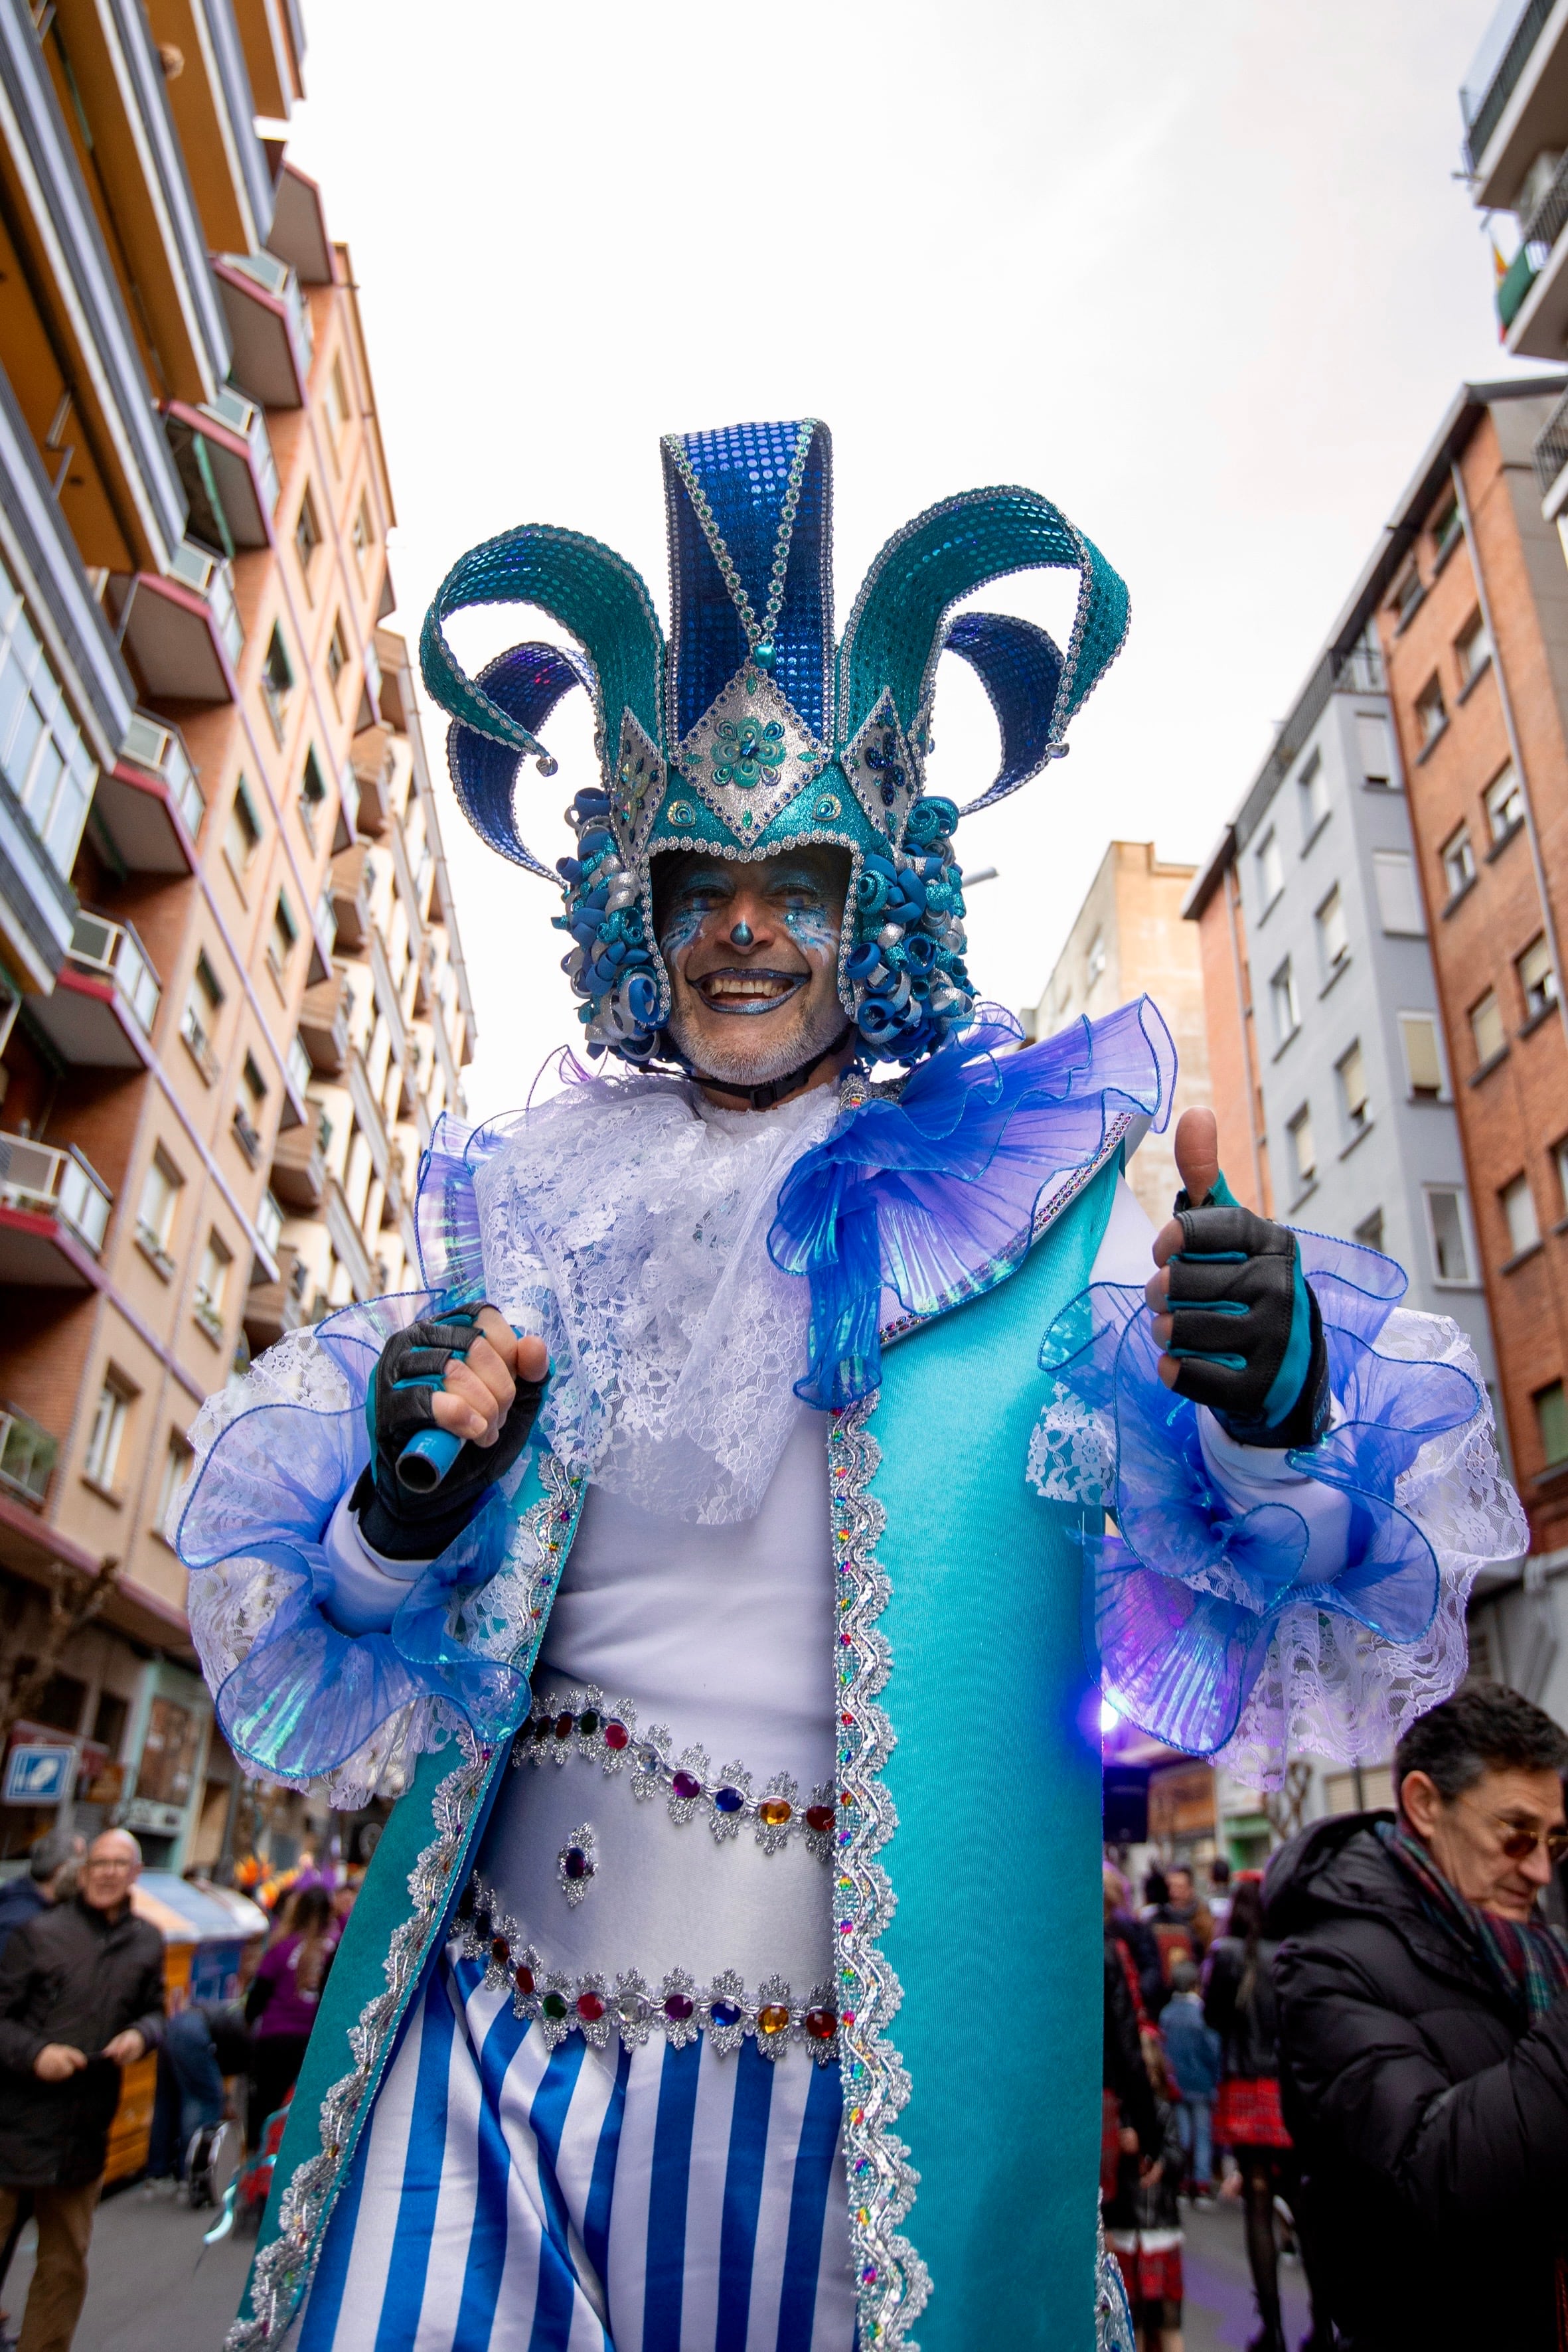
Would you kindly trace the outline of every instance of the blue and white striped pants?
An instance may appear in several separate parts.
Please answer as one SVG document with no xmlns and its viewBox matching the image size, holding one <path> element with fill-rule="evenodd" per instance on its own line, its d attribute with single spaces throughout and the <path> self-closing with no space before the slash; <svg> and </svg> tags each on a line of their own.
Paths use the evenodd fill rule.
<svg viewBox="0 0 1568 2352">
<path fill-rule="evenodd" d="M 770 2063 L 748 2039 L 733 2055 L 715 2057 L 703 2040 L 677 2051 L 657 2037 L 639 2049 L 591 2050 L 576 2033 L 548 2053 L 537 2028 L 515 2019 L 506 1995 L 483 1990 L 480 1965 L 443 1957 L 406 2027 L 331 2223 L 301 2327 L 300 2352 L 851 2352 L 855 2338 L 837 2066 L 817 2067 L 798 2046 Z"/>
</svg>

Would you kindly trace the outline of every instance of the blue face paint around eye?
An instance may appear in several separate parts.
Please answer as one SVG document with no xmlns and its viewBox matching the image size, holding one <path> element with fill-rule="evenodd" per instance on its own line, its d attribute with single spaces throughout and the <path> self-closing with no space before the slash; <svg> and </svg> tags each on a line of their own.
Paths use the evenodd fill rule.
<svg viewBox="0 0 1568 2352">
<path fill-rule="evenodd" d="M 784 908 L 784 921 L 790 937 L 805 955 L 830 958 L 837 952 L 840 928 L 826 906 L 817 900 L 808 904 L 797 904 Z"/>
</svg>

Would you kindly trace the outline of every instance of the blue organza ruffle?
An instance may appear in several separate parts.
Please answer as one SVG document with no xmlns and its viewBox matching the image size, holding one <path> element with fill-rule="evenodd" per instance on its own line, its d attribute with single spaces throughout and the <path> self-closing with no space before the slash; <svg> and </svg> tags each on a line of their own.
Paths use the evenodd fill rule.
<svg viewBox="0 0 1568 2352">
<path fill-rule="evenodd" d="M 1308 1579 L 1309 1534 L 1304 1517 L 1285 1501 L 1237 1513 L 1214 1481 L 1200 1444 L 1198 1409 L 1160 1381 L 1152 1318 L 1141 1289 L 1100 1283 L 1080 1293 L 1047 1332 L 1040 1362 L 1114 1440 L 1114 1475 L 1101 1496 L 1115 1528 L 1082 1537 L 1088 1560 L 1089 1608 L 1104 1691 L 1121 1714 L 1146 1732 L 1192 1754 L 1213 1754 L 1233 1736 L 1284 1611 L 1301 1603 L 1347 1618 L 1394 1645 L 1416 1643 L 1430 1627 L 1439 1599 L 1439 1567 L 1425 1534 L 1394 1502 L 1395 1483 L 1429 1440 L 1470 1422 L 1485 1401 L 1475 1382 L 1456 1366 L 1380 1353 L 1375 1342 L 1406 1286 L 1402 1269 L 1377 1252 L 1299 1231 L 1303 1265 L 1322 1312 L 1337 1423 L 1317 1446 L 1289 1453 L 1291 1469 L 1340 1492 L 1349 1507 L 1343 1561 L 1328 1579 Z"/>
<path fill-rule="evenodd" d="M 932 1315 L 984 1293 L 1016 1271 L 1030 1245 L 1037 1210 L 1051 1185 L 1100 1157 L 1115 1118 L 1140 1118 L 1163 1128 L 1176 1076 L 1174 1046 L 1155 1006 L 1144 997 L 1094 1024 L 1084 1019 L 1038 1045 L 1014 1051 L 1022 1032 L 1007 1015 L 990 1006 L 963 1035 L 919 1064 L 896 1099 L 874 1097 L 843 1116 L 822 1144 L 803 1155 L 782 1186 L 769 1250 L 780 1268 L 809 1276 L 811 1292 L 807 1375 L 795 1386 L 805 1402 L 840 1408 L 877 1388 L 881 1378 L 878 1310 L 885 1289 L 911 1315 Z"/>
<path fill-rule="evenodd" d="M 468 1651 L 449 1629 L 454 1600 L 489 1580 L 504 1563 L 515 1527 L 528 1456 L 495 1490 L 459 1538 L 413 1582 L 385 1633 L 349 1635 L 337 1631 L 318 1605 L 331 1583 L 322 1540 L 340 1498 L 351 1490 L 370 1457 L 363 1400 L 386 1338 L 438 1305 L 458 1303 L 451 1290 L 399 1294 L 347 1309 L 320 1325 L 317 1339 L 343 1374 L 352 1402 L 340 1411 L 291 1402 L 262 1403 L 240 1413 L 222 1431 L 199 1468 L 179 1522 L 176 1549 L 191 1574 L 190 1613 L 197 1629 L 210 1617 L 220 1643 L 242 1630 L 251 1646 L 216 1689 L 216 1715 L 230 1746 L 245 1763 L 273 1777 L 299 1780 L 331 1771 L 357 1753 L 389 1718 L 415 1700 L 441 1700 L 485 1742 L 504 1735 L 521 1680 L 509 1665 Z M 266 1612 L 238 1607 L 239 1625 L 216 1623 L 228 1601 L 210 1573 L 225 1563 L 264 1563 L 274 1578 Z"/>
</svg>

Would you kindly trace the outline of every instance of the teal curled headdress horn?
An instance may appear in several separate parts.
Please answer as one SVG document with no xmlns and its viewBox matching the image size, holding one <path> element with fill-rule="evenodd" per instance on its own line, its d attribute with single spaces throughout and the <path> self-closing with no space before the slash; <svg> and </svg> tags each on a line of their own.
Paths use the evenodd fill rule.
<svg viewBox="0 0 1568 2352">
<path fill-rule="evenodd" d="M 584 535 L 543 525 L 510 530 L 463 556 L 443 582 L 421 631 L 421 665 L 427 690 L 449 715 L 448 762 L 463 812 L 492 847 L 533 873 L 549 874 L 524 845 L 514 803 L 523 761 L 555 772 L 540 734 L 562 697 L 580 686 L 593 700 L 601 779 L 578 790 L 569 810 L 578 853 L 557 863 L 572 949 L 565 960 L 590 1051 L 643 1063 L 660 1050 L 670 991 L 652 926 L 651 861 L 675 848 L 749 860 L 805 841 L 847 850 L 852 875 L 840 956 L 839 993 L 868 1057 L 913 1063 L 969 1020 L 975 998 L 964 962 L 963 895 L 951 840 L 958 820 L 1016 790 L 1067 750 L 1066 728 L 1124 641 L 1129 612 L 1126 586 L 1091 542 L 1038 494 L 1017 487 L 973 490 L 938 503 L 893 535 L 873 562 L 837 648 L 832 627 L 830 435 L 817 419 L 668 436 L 663 442 L 672 608 L 668 644 L 644 581 L 616 551 Z M 970 663 L 998 720 L 1002 761 L 994 781 L 964 808 L 923 791 L 938 662 L 945 650 Z M 468 677 L 443 633 L 450 614 L 497 603 L 532 605 L 569 633 L 572 647 L 529 640 Z M 1039 567 L 1075 570 L 1079 592 L 1066 649 L 1033 623 L 955 606 L 1004 575 Z"/>
</svg>

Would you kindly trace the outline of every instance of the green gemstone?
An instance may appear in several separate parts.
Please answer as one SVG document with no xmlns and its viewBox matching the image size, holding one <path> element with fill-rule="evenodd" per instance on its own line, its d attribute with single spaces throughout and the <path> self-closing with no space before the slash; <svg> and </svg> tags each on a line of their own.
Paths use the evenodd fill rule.
<svg viewBox="0 0 1568 2352">
<path fill-rule="evenodd" d="M 541 2005 L 544 2014 L 552 2020 L 563 2020 L 567 2015 L 567 2004 L 563 1997 L 557 1991 L 549 1991 L 543 1995 Z"/>
</svg>

